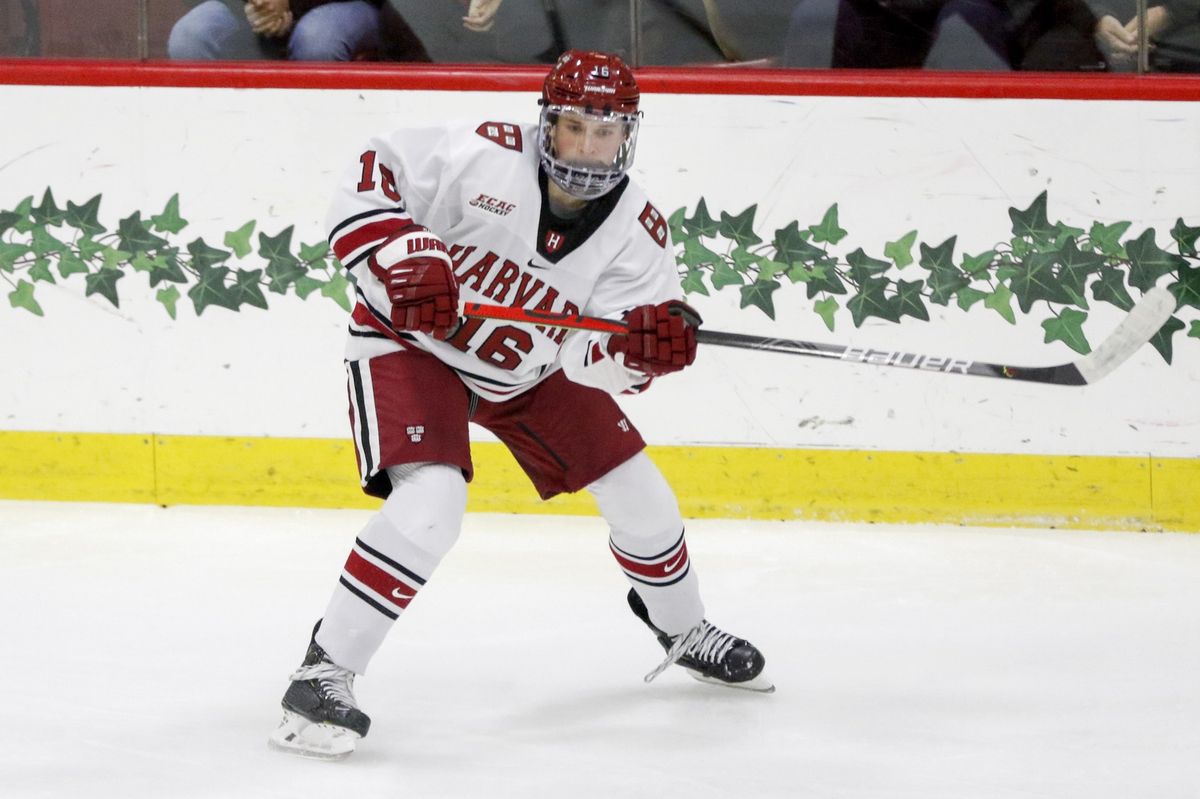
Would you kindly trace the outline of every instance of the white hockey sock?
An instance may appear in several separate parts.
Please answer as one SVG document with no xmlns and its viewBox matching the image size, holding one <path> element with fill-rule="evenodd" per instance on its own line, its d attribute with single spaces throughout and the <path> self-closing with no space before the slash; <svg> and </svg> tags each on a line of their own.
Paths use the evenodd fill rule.
<svg viewBox="0 0 1200 799">
<path fill-rule="evenodd" d="M 466 505 L 466 484 L 458 467 L 428 463 L 388 469 L 394 489 L 379 512 L 372 516 L 356 540 L 326 610 L 316 640 L 334 662 L 361 675 L 400 613 L 404 611 L 457 539 Z"/>
<path fill-rule="evenodd" d="M 645 603 L 654 626 L 671 635 L 678 635 L 696 626 L 704 618 L 704 607 L 699 594 L 698 580 L 688 555 L 682 519 L 673 493 L 663 475 L 643 451 L 588 486 L 610 528 L 610 548 L 629 581 Z"/>
</svg>

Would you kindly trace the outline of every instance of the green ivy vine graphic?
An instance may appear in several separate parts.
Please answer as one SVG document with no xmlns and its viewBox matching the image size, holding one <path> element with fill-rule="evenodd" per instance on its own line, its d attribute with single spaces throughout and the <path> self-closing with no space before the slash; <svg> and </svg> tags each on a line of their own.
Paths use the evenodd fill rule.
<svg viewBox="0 0 1200 799">
<path fill-rule="evenodd" d="M 979 254 L 955 256 L 956 236 L 936 245 L 918 242 L 916 229 L 884 245 L 881 259 L 869 255 L 860 247 L 843 256 L 830 249 L 849 234 L 838 225 L 838 205 L 831 205 L 819 223 L 802 228 L 796 220 L 776 230 L 768 243 L 754 229 L 755 204 L 735 216 L 722 211 L 715 220 L 702 197 L 690 218 L 685 208 L 674 211 L 669 220 L 685 292 L 709 295 L 709 289 L 739 288 L 742 308 L 755 307 L 775 319 L 774 294 L 786 281 L 804 284 L 813 310 L 832 332 L 842 297 L 856 327 L 872 317 L 898 323 L 903 316 L 929 321 L 928 303 L 946 306 L 953 300 L 965 312 L 980 303 L 1015 325 L 1013 299 L 1025 315 L 1039 302 L 1045 302 L 1053 315 L 1042 323 L 1047 343 L 1058 340 L 1084 355 L 1092 350 L 1082 328 L 1090 309 L 1088 297 L 1129 311 L 1134 303 L 1129 287 L 1145 293 L 1167 274 L 1174 278 L 1168 285 L 1180 307 L 1200 308 L 1200 263 L 1196 246 L 1200 231 L 1178 219 L 1170 234 L 1178 253 L 1167 252 L 1158 245 L 1154 228 L 1122 240 L 1132 223 L 1092 224 L 1087 230 L 1048 220 L 1045 191 L 1026 209 L 1009 208 L 1012 237 Z M 1174 314 L 1150 342 L 1166 361 L 1173 360 L 1172 336 L 1189 325 Z M 1187 336 L 1200 338 L 1200 320 L 1192 320 Z M 915 263 L 919 269 L 903 272 Z"/>
<path fill-rule="evenodd" d="M 264 290 L 282 295 L 291 292 L 304 300 L 316 291 L 350 311 L 349 284 L 325 242 L 295 245 L 292 225 L 272 236 L 259 232 L 256 252 L 251 241 L 257 222 L 251 221 L 223 236 L 223 249 L 212 246 L 199 236 L 185 245 L 166 238 L 180 234 L 189 223 L 180 216 L 178 193 L 172 196 L 161 213 L 143 220 L 140 210 L 119 221 L 116 231 L 109 231 L 99 220 L 100 194 L 80 205 L 68 201 L 65 209 L 58 208 L 51 190 L 47 188 L 39 206 L 28 196 L 11 211 L 0 211 L 0 275 L 12 288 L 8 295 L 10 304 L 40 316 L 44 313 L 35 296 L 35 283 L 63 281 L 77 274 L 84 274 L 85 296 L 100 295 L 119 308 L 118 284 L 131 272 L 145 273 L 151 289 L 158 288 L 156 298 L 174 320 L 183 286 L 198 316 L 211 305 L 237 311 L 244 306 L 268 308 Z M 258 256 L 257 268 L 244 268 L 245 260 L 253 254 Z"/>
<path fill-rule="evenodd" d="M 804 283 L 812 309 L 832 332 L 839 310 L 847 309 L 856 327 L 872 317 L 898 323 L 904 316 L 929 321 L 928 303 L 948 306 L 952 300 L 965 312 L 980 304 L 1015 325 L 1014 300 L 1024 315 L 1043 301 L 1052 315 L 1042 323 L 1046 342 L 1060 341 L 1081 354 L 1092 349 L 1082 328 L 1093 300 L 1128 310 L 1135 303 L 1130 288 L 1144 293 L 1166 275 L 1179 307 L 1200 309 L 1200 229 L 1178 220 L 1170 232 L 1174 253 L 1160 247 L 1154 227 L 1127 238 L 1131 222 L 1092 223 L 1087 230 L 1048 220 L 1048 195 L 1043 192 L 1024 210 L 1009 208 L 1012 237 L 979 254 L 955 253 L 957 236 L 935 245 L 919 241 L 916 229 L 885 245 L 878 258 L 859 247 L 845 254 L 834 248 L 849 234 L 838 225 L 838 204 L 831 205 L 820 222 L 802 228 L 796 220 L 774 231 L 769 242 L 754 230 L 755 204 L 736 214 L 712 213 L 702 197 L 689 217 L 686 207 L 676 210 L 669 219 L 685 293 L 702 294 L 737 288 L 742 308 L 754 307 L 775 319 L 774 293 L 786 283 Z M 49 188 L 38 205 L 28 196 L 11 211 L 0 210 L 0 277 L 9 285 L 9 305 L 40 316 L 44 313 L 34 294 L 38 282 L 56 283 L 82 274 L 86 296 L 99 295 L 119 307 L 119 283 L 131 273 L 143 272 L 157 300 L 174 319 L 184 290 L 197 316 L 211 305 L 238 312 L 244 305 L 267 309 L 266 292 L 307 298 L 317 292 L 350 310 L 350 285 L 325 243 L 295 243 L 293 225 L 272 236 L 260 231 L 254 247 L 254 220 L 224 234 L 221 250 L 198 236 L 185 244 L 178 195 L 172 196 L 161 213 L 144 218 L 139 210 L 120 220 L 113 232 L 99 221 L 100 195 L 59 208 Z M 1176 313 L 1150 342 L 1168 363 L 1172 360 L 1174 334 L 1188 327 L 1187 336 L 1200 338 L 1200 318 L 1186 323 Z"/>
</svg>

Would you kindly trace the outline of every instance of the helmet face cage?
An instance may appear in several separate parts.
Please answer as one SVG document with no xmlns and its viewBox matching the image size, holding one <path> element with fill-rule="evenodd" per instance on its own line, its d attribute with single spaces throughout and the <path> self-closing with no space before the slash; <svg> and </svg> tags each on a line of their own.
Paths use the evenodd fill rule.
<svg viewBox="0 0 1200 799">
<path fill-rule="evenodd" d="M 633 162 L 639 123 L 639 113 L 607 113 L 584 107 L 548 104 L 542 106 L 539 130 L 539 151 L 541 162 L 550 179 L 567 193 L 579 199 L 588 200 L 599 198 L 611 190 L 621 181 Z M 556 136 L 565 135 L 554 130 L 561 123 L 579 126 L 577 136 L 585 138 L 596 136 L 607 127 L 609 135 L 616 134 L 619 140 L 611 157 L 594 160 L 564 157 L 555 144 Z M 606 146 L 589 148 L 590 153 L 605 152 Z"/>
</svg>

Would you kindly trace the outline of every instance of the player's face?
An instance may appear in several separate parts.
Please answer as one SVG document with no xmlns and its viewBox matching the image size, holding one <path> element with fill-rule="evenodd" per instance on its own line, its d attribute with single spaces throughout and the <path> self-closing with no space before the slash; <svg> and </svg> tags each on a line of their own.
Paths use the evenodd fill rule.
<svg viewBox="0 0 1200 799">
<path fill-rule="evenodd" d="M 621 121 L 589 118 L 575 113 L 562 113 L 551 131 L 555 154 L 561 160 L 576 166 L 608 168 L 616 162 L 625 138 L 625 126 Z"/>
</svg>

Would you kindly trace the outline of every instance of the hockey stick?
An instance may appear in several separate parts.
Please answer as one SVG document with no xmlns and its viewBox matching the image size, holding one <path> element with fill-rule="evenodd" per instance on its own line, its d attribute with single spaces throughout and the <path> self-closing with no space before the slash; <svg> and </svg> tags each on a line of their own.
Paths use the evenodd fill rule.
<svg viewBox="0 0 1200 799">
<path fill-rule="evenodd" d="M 700 329 L 697 333 L 697 343 L 831 359 L 843 362 L 894 367 L 956 375 L 970 375 L 1062 385 L 1084 385 L 1096 382 L 1115 369 L 1158 332 L 1176 308 L 1176 298 L 1166 289 L 1159 286 L 1146 293 L 1108 337 L 1089 354 L 1075 361 L 1051 366 L 1026 367 L 857 346 L 848 346 Z M 504 320 L 548 327 L 620 333 L 627 329 L 622 322 L 576 314 L 470 303 L 465 303 L 464 315 L 469 317 Z"/>
</svg>

